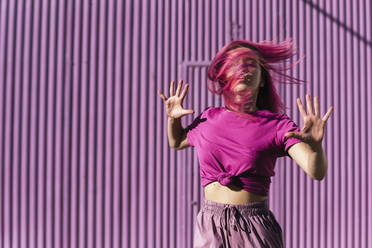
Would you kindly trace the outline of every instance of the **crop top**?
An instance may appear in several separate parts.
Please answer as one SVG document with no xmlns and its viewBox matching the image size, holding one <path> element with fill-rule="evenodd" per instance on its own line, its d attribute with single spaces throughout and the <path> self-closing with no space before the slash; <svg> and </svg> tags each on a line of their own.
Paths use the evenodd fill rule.
<svg viewBox="0 0 372 248">
<path fill-rule="evenodd" d="M 240 116 L 233 112 L 227 111 L 225 107 L 208 107 L 189 125 L 186 128 L 188 144 L 196 149 L 200 167 L 201 182 L 203 187 L 212 182 L 217 181 L 222 185 L 226 186 L 231 183 L 249 192 L 266 196 L 268 194 L 271 181 L 271 177 L 275 175 L 274 168 L 277 157 L 289 156 L 288 151 L 289 147 L 302 141 L 292 137 L 284 137 L 285 133 L 292 131 L 298 132 L 300 130 L 296 124 L 284 113 L 273 113 L 268 110 L 259 110 L 252 113 L 257 121 L 253 122 Z"/>
</svg>

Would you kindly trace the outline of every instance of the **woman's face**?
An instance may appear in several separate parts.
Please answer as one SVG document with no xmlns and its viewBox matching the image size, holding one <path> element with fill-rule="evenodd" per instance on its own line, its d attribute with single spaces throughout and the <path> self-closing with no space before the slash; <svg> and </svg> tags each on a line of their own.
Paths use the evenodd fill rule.
<svg viewBox="0 0 372 248">
<path fill-rule="evenodd" d="M 243 106 L 244 110 L 249 112 L 253 111 L 257 108 L 256 105 L 257 98 L 260 87 L 263 87 L 264 83 L 261 79 L 261 67 L 259 63 L 260 57 L 256 52 L 252 51 L 252 53 L 247 56 L 242 56 L 236 61 L 236 65 L 243 65 L 244 71 L 238 73 L 244 73 L 244 75 L 239 75 L 242 77 L 233 74 L 240 70 L 232 66 L 227 74 L 227 80 L 233 79 L 234 81 L 238 80 L 232 87 L 231 89 L 234 96 L 234 102 L 240 102 Z M 246 52 L 247 48 L 237 48 L 233 50 L 235 52 L 240 49 L 245 50 Z"/>
<path fill-rule="evenodd" d="M 261 70 L 257 62 L 253 61 L 251 62 L 251 66 L 248 67 L 248 72 L 243 80 L 235 87 L 234 91 L 251 90 L 253 91 L 258 90 L 258 89 L 260 85 L 261 74 Z"/>
<path fill-rule="evenodd" d="M 263 83 L 261 81 L 261 70 L 259 65 L 255 60 L 251 60 L 253 61 L 250 61 L 251 66 L 248 66 L 248 72 L 244 79 L 240 83 L 236 85 L 234 89 L 234 93 L 236 93 L 237 100 L 240 100 L 241 96 L 240 97 L 239 93 L 249 92 L 249 102 L 253 102 L 255 103 L 260 86 L 263 86 Z"/>
</svg>

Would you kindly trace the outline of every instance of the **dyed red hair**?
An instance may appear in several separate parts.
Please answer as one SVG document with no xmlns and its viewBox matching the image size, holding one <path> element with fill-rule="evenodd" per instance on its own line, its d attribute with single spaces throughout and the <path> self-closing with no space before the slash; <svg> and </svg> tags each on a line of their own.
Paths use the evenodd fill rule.
<svg viewBox="0 0 372 248">
<path fill-rule="evenodd" d="M 296 54 L 292 39 L 289 39 L 275 44 L 271 41 L 253 42 L 242 40 L 236 40 L 232 41 L 223 47 L 216 55 L 209 66 L 208 73 L 207 87 L 213 93 L 219 95 L 223 95 L 225 105 L 230 109 L 236 112 L 242 117 L 251 118 L 252 116 L 244 111 L 243 104 L 248 103 L 247 99 L 238 102 L 235 98 L 236 94 L 233 90 L 236 85 L 246 78 L 252 65 L 252 61 L 257 62 L 254 64 L 259 65 L 261 72 L 261 80 L 264 84 L 263 88 L 259 88 L 256 104 L 259 110 L 267 109 L 271 112 L 276 113 L 284 112 L 286 108 L 277 92 L 275 85 L 277 83 L 291 83 L 298 84 L 300 80 L 285 74 L 285 71 L 296 65 L 299 61 L 287 67 L 286 68 L 285 63 Z M 248 96 L 250 92 L 245 92 L 242 96 Z"/>
</svg>

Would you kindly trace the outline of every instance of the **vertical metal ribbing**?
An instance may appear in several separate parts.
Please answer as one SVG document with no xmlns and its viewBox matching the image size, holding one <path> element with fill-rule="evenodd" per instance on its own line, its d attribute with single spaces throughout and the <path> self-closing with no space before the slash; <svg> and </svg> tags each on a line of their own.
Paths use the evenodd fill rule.
<svg viewBox="0 0 372 248">
<path fill-rule="evenodd" d="M 346 31 L 347 30 L 343 30 L 344 41 L 345 61 L 343 65 L 344 74 L 343 74 L 344 84 L 346 91 L 341 93 L 341 95 L 344 95 L 344 100 L 346 104 L 344 108 L 345 108 L 344 117 L 346 119 L 344 128 L 346 135 L 344 150 L 345 157 L 344 155 L 345 160 L 348 164 L 352 163 L 352 154 L 346 152 L 350 149 L 349 145 L 352 141 L 351 136 L 352 129 L 351 122 L 351 117 L 350 106 L 350 89 L 347 84 L 348 81 L 353 79 L 349 76 L 351 75 L 350 60 L 351 60 L 350 55 L 351 48 L 350 45 L 350 40 Z M 346 218 L 342 218 L 344 225 L 341 226 L 342 233 L 350 233 L 350 227 L 352 223 L 350 223 L 349 214 L 350 214 L 352 198 L 353 197 L 350 193 L 351 184 L 350 182 L 352 170 L 350 167 L 346 168 L 344 176 L 345 180 L 345 195 L 341 195 L 341 199 L 346 202 L 343 210 L 341 208 L 342 214 Z M 342 6 L 343 8 L 343 18 L 345 21 L 345 23 L 348 23 L 348 14 L 347 10 L 351 7 L 348 5 L 348 1 L 344 1 Z M 346 246 L 350 246 L 350 235 L 344 235 L 342 241 Z"/>
<path fill-rule="evenodd" d="M 0 85 L 0 96 L 1 106 L 0 110 L 1 112 L 0 133 L 1 137 L 0 142 L 0 181 L 0 193 L 0 205 L 3 206 L 0 210 L 0 243 L 3 248 L 5 244 L 5 190 L 5 169 L 6 171 L 5 162 L 5 136 L 6 114 L 5 116 L 6 104 L 6 70 L 5 66 L 7 57 L 6 55 L 7 51 L 5 43 L 6 43 L 6 39 L 0 39 L 0 53 L 5 55 L 0 58 L 1 62 L 0 71 L 0 79 L 2 83 Z M 3 10 L 8 8 L 3 2 L 0 6 L 0 32 L 7 38 L 7 25 L 3 24 L 6 23 L 3 19 L 7 20 L 8 11 Z"/>
<path fill-rule="evenodd" d="M 66 227 L 67 237 L 66 244 L 71 245 L 72 237 L 76 232 L 75 228 L 77 223 L 73 223 L 77 218 L 73 215 L 72 211 L 74 210 L 72 207 L 74 195 L 76 194 L 76 189 L 72 188 L 78 184 L 74 179 L 73 170 L 74 164 L 76 167 L 75 161 L 72 161 L 72 154 L 73 148 L 77 141 L 73 139 L 73 135 L 74 111 L 74 101 L 73 97 L 74 87 L 74 58 L 75 54 L 74 43 L 76 19 L 75 8 L 73 8 L 69 11 L 71 14 L 69 25 L 70 35 L 69 40 L 66 41 L 68 45 L 69 49 L 70 58 L 69 69 L 70 71 L 67 80 L 69 83 L 68 100 L 68 104 L 67 108 L 69 117 L 68 118 L 69 122 L 67 125 L 69 139 L 67 142 L 68 146 L 67 150 L 68 154 L 67 163 L 68 169 L 67 173 L 68 181 L 67 198 L 68 203 L 67 208 L 67 220 Z M 70 6 L 75 6 L 75 2 L 73 0 Z"/>
<path fill-rule="evenodd" d="M 368 132 L 367 133 L 367 146 L 366 150 L 367 152 L 367 164 L 369 164 L 372 160 L 371 156 L 372 152 L 372 132 L 367 128 Z M 372 197 L 369 197 L 372 191 L 372 184 L 367 180 L 365 180 L 367 187 L 367 191 L 366 193 L 368 197 L 367 206 L 371 206 L 372 202 Z M 367 210 L 367 221 L 368 225 L 366 234 L 372 231 L 372 213 Z M 372 56 L 372 51 L 371 40 L 369 43 L 369 47 L 366 47 L 370 50 L 366 54 L 368 58 L 368 64 L 367 68 L 371 68 L 372 64 L 371 60 Z M 366 25 L 369 25 L 370 30 L 369 34 L 371 35 L 372 33 L 371 16 L 366 14 L 365 17 L 367 18 Z M 371 113 L 372 111 L 371 109 L 372 103 L 371 97 L 367 97 L 367 113 Z M 372 95 L 372 89 L 371 84 L 367 83 L 367 88 L 368 96 Z M 372 82 L 372 75 L 369 69 L 368 74 L 366 82 Z M 366 5 L 367 12 L 372 13 L 372 4 L 367 0 L 367 4 L 369 4 L 369 9 Z M 372 177 L 372 170 L 369 165 L 368 170 L 367 177 L 370 178 Z M 372 115 L 368 114 L 366 123 L 372 123 Z M 369 238 L 367 245 L 370 245 L 371 242 Z"/>
<path fill-rule="evenodd" d="M 17 68 L 14 68 L 16 74 L 19 78 L 19 82 L 18 93 L 17 90 L 16 84 L 12 83 L 16 92 L 13 94 L 14 98 L 14 113 L 13 113 L 15 121 L 14 130 L 15 130 L 14 137 L 15 144 L 14 147 L 14 154 L 15 154 L 22 150 L 22 135 L 20 135 L 22 125 L 20 125 L 22 117 L 20 109 L 22 109 L 22 97 L 23 93 L 21 91 L 22 87 L 24 84 L 22 69 L 26 63 L 23 62 L 18 64 Z M 16 205 L 19 206 L 13 210 L 17 210 L 17 218 L 19 219 L 14 219 L 14 223 L 15 237 L 16 237 L 14 245 L 21 245 L 23 236 L 22 233 L 22 220 L 21 213 L 22 215 L 22 210 L 21 206 L 24 205 L 24 201 L 22 199 L 22 182 L 21 178 L 23 169 L 21 163 L 22 160 L 16 157 L 14 159 L 14 165 L 18 165 L 18 171 L 15 171 L 15 175 L 18 174 L 16 178 L 18 186 L 18 189 L 13 190 L 15 199 L 17 197 Z M 24 38 L 25 34 L 23 29 L 17 36 L 18 42 L 15 43 L 14 48 L 17 48 L 18 51 L 24 51 Z M 25 20 L 24 11 L 25 7 L 21 4 L 22 5 L 18 6 L 19 12 L 17 15 L 18 19 L 14 24 L 20 23 L 24 24 Z M 18 54 L 24 58 L 22 53 Z M 19 119 L 18 125 L 16 124 L 18 119 Z M 19 102 L 19 106 L 17 106 L 17 102 Z M 24 61 L 23 59 L 20 61 Z"/>
<path fill-rule="evenodd" d="M 361 108 L 364 107 L 366 108 L 364 112 L 368 114 L 361 114 L 361 123 L 362 127 L 360 135 L 364 134 L 367 140 L 362 140 L 361 147 L 361 152 L 362 158 L 361 163 L 366 165 L 370 161 L 369 157 L 369 149 L 370 131 L 367 124 L 368 122 L 368 117 L 371 112 L 369 102 L 370 97 L 368 97 L 368 86 L 370 82 L 368 72 L 368 56 L 368 46 L 364 45 L 362 48 L 360 53 L 364 54 L 362 73 L 365 82 L 362 86 L 363 98 L 362 96 Z M 363 167 L 361 172 L 362 176 L 361 185 L 364 185 L 365 191 L 362 196 L 361 207 L 362 216 L 365 216 L 362 219 L 362 225 L 361 230 L 366 230 L 364 235 L 361 239 L 361 247 L 368 247 L 368 237 L 367 233 L 370 233 L 371 228 L 369 226 L 370 221 L 369 217 L 371 214 L 368 209 L 370 197 L 369 196 L 369 185 L 368 177 L 369 167 Z M 363 10 L 363 15 L 361 15 L 361 21 L 363 28 L 363 37 L 368 37 L 367 33 L 368 23 L 367 19 L 368 7 L 367 1 L 362 1 L 359 8 Z M 372 51 L 370 42 L 369 50 Z"/>
<path fill-rule="evenodd" d="M 140 211 L 141 207 L 141 198 L 143 193 L 139 194 L 141 191 L 140 184 L 142 176 L 140 170 L 143 165 L 140 160 L 141 154 L 140 156 L 142 140 L 141 141 L 140 114 L 134 115 L 134 111 L 139 110 L 142 112 L 141 107 L 141 99 L 140 97 L 141 91 L 139 86 L 142 84 L 141 70 L 143 61 L 141 56 L 142 52 L 142 30 L 143 14 L 142 1 L 134 2 L 134 24 L 135 26 L 133 38 L 133 43 L 134 53 L 133 62 L 138 63 L 141 67 L 134 68 L 133 81 L 138 82 L 133 88 L 132 93 L 134 97 L 133 102 L 130 115 L 133 126 L 133 133 L 139 138 L 135 139 L 132 139 L 133 148 L 132 153 L 133 155 L 132 168 L 135 172 L 131 176 L 134 181 L 130 199 L 132 212 L 128 212 L 133 216 L 133 221 L 131 227 L 131 234 L 132 238 L 131 246 L 139 246 L 140 241 L 139 239 L 141 224 L 140 226 L 141 215 Z M 165 187 L 168 184 L 169 170 L 165 170 Z M 165 229 L 169 226 L 167 222 L 169 216 L 163 215 L 165 217 L 163 220 Z M 165 26 L 167 32 L 165 34 L 165 46 L 169 38 L 169 30 Z M 165 151 L 166 163 L 169 164 L 169 153 Z M 165 59 L 165 63 L 169 63 L 168 55 L 166 52 Z M 168 241 L 165 236 L 165 244 L 168 245 Z M 167 191 L 166 196 L 167 199 L 169 194 Z M 165 18 L 166 16 L 166 11 L 164 10 Z M 166 202 L 168 205 L 168 198 Z"/>
<path fill-rule="evenodd" d="M 358 133 L 360 130 L 360 115 L 359 111 L 358 104 L 360 97 L 360 84 L 355 85 L 351 85 L 352 98 L 350 103 L 353 107 L 352 106 L 352 110 L 354 122 L 352 123 L 353 137 L 353 143 L 354 141 L 353 150 L 353 155 L 352 160 L 359 164 L 360 164 L 360 147 Z M 360 73 L 358 74 L 358 68 L 360 68 L 360 64 L 359 59 L 356 59 L 356 53 L 358 50 L 359 42 L 353 31 L 351 34 L 352 38 L 352 77 L 354 81 L 360 82 Z M 352 206 L 353 217 L 352 219 L 354 228 L 352 236 L 352 241 L 353 245 L 361 246 L 359 244 L 358 235 L 360 234 L 358 224 L 359 226 L 359 222 L 355 222 L 354 219 L 360 219 L 360 212 L 359 210 L 360 204 Z M 360 167 L 358 167 L 353 170 L 352 179 L 352 183 L 353 187 L 352 189 L 353 201 L 360 203 L 360 191 L 358 191 L 358 185 L 355 184 L 356 180 L 356 177 L 360 178 Z M 355 15 L 351 15 L 350 19 L 351 21 L 350 25 L 352 30 L 355 30 L 358 34 L 358 26 L 355 26 Z M 350 11 L 354 14 L 355 7 L 355 3 L 351 3 Z"/>
<path fill-rule="evenodd" d="M 131 124 L 131 109 L 133 104 L 132 102 L 135 97 L 132 94 L 132 89 L 136 84 L 124 83 L 124 117 L 123 115 L 124 123 L 124 157 L 123 162 L 128 164 L 128 166 L 124 166 L 124 177 L 123 181 L 125 182 L 123 189 L 123 203 L 124 207 L 122 215 L 123 215 L 123 227 L 122 225 L 123 238 L 120 244 L 124 244 L 122 245 L 130 248 L 133 237 L 132 230 L 133 215 L 131 214 L 132 204 L 131 194 L 130 193 L 132 188 L 134 187 L 132 181 L 134 180 L 131 175 L 135 166 L 129 166 L 136 163 L 132 158 L 132 151 L 133 147 L 131 143 L 132 139 L 131 139 L 133 127 Z M 135 42 L 132 38 L 134 31 L 133 15 L 134 5 L 133 1 L 126 1 L 124 5 L 124 35 L 123 63 L 124 73 L 122 82 L 133 82 L 133 71 L 131 66 L 133 62 L 133 45 Z M 163 154 L 159 152 L 161 158 L 163 158 Z M 161 228 L 159 228 L 159 233 L 161 233 Z M 157 216 L 161 217 L 161 213 Z M 162 146 L 160 142 L 159 146 Z"/>
<path fill-rule="evenodd" d="M 355 210 L 355 204 L 350 204 L 355 201 L 355 194 L 354 187 L 355 169 L 349 168 L 349 172 L 348 177 L 349 184 L 347 197 L 348 201 L 347 207 L 348 207 L 347 215 L 348 223 L 348 229 L 350 236 L 348 237 L 347 244 L 348 247 L 352 247 L 354 242 L 355 232 L 355 226 L 354 217 L 356 213 Z M 346 160 L 351 164 L 359 161 L 355 158 L 356 146 L 355 140 L 353 136 L 355 127 L 354 124 L 354 111 L 353 107 L 354 97 L 354 86 L 349 83 L 348 88 L 347 104 L 348 135 L 350 143 L 347 144 L 354 144 L 351 146 L 349 145 L 347 149 L 351 152 L 348 157 L 350 159 Z M 354 67 L 354 38 L 352 33 L 349 33 L 347 38 L 349 41 L 350 46 L 348 49 L 349 53 L 347 59 L 348 63 L 347 69 L 349 74 L 348 81 L 349 82 L 356 80 L 355 76 Z M 347 11 L 345 16 L 346 22 L 353 30 L 353 3 L 347 2 Z"/>
<path fill-rule="evenodd" d="M 212 43 L 212 33 L 211 29 L 212 27 L 211 23 L 212 9 L 212 4 L 211 0 L 207 0 L 209 1 L 202 2 L 202 13 L 205 13 L 203 19 L 202 17 L 203 26 L 202 24 L 203 32 L 202 31 L 203 35 L 202 41 L 206 42 L 205 43 L 203 47 L 204 51 L 202 52 L 203 56 L 203 60 L 208 60 L 211 56 L 211 50 L 213 46 Z M 206 11 L 209 10 L 211 11 Z"/>
<path fill-rule="evenodd" d="M 371 20 L 372 4 L 368 1 L 283 1 L 172 1 L 167 0 L 62 2 L 34 1 L 1 1 L 0 6 L 0 185 L 0 247 L 192 247 L 195 220 L 203 199 L 197 154 L 195 148 L 179 151 L 169 148 L 167 137 L 167 121 L 164 104 L 155 92 L 158 88 L 168 97 L 170 81 L 182 79 L 191 85 L 183 107 L 195 109 L 195 114 L 182 119 L 185 127 L 207 106 L 222 106 L 222 96 L 213 96 L 206 87 L 208 65 L 217 52 L 232 39 L 244 39 L 253 41 L 292 38 L 298 46 L 298 56 L 307 55 L 290 75 L 308 81 L 301 85 L 281 85 L 278 90 L 288 108 L 287 114 L 301 127 L 303 123 L 295 102 L 296 96 L 305 101 L 305 93 L 319 96 L 322 116 L 332 104 L 336 107 L 327 125 L 323 144 L 328 158 L 328 174 L 322 182 L 312 181 L 289 157 L 277 160 L 275 177 L 271 186 L 270 206 L 285 233 L 286 247 L 371 247 L 372 241 L 368 235 L 372 229 L 371 198 L 371 133 L 367 130 L 371 120 L 371 56 Z"/>
<path fill-rule="evenodd" d="M 119 229 L 115 228 L 114 215 L 118 215 L 117 207 L 118 205 L 118 196 L 113 192 L 118 192 L 119 177 L 114 176 L 119 174 L 117 171 L 118 163 L 116 162 L 114 150 L 116 144 L 120 143 L 114 139 L 119 136 L 114 134 L 119 133 L 115 128 L 115 124 L 119 123 L 119 120 L 115 123 L 115 111 L 119 104 L 117 99 L 120 99 L 116 92 L 121 92 L 115 89 L 120 85 L 117 84 L 116 65 L 115 61 L 116 57 L 115 51 L 117 36 L 116 37 L 118 27 L 116 19 L 117 17 L 117 2 L 106 2 L 105 21 L 107 25 L 106 51 L 107 70 L 106 77 L 108 84 L 107 96 L 106 98 L 108 104 L 106 122 L 107 152 L 106 167 L 110 168 L 106 173 L 106 193 L 107 199 L 105 202 L 105 247 L 112 247 L 117 246 L 117 232 L 114 231 Z"/>
<path fill-rule="evenodd" d="M 75 180 L 76 185 L 75 196 L 75 205 L 73 206 L 75 210 L 75 222 L 70 230 L 72 230 L 72 239 L 71 243 L 78 248 L 81 235 L 81 199 L 83 199 L 81 192 L 82 185 L 79 179 L 81 176 L 81 172 L 80 172 L 82 164 L 78 158 L 82 155 L 80 148 L 81 133 L 82 127 L 81 129 L 80 123 L 82 123 L 81 112 L 82 100 L 82 84 L 80 84 L 82 77 L 82 68 L 78 66 L 78 68 L 74 74 L 74 81 L 77 82 L 78 99 L 76 103 L 77 107 L 77 120 L 75 121 L 77 126 L 77 134 L 74 138 L 74 143 L 75 141 L 77 151 L 74 160 L 75 168 L 73 168 L 76 175 Z M 79 35 L 76 36 L 79 37 L 78 42 L 75 42 L 76 48 L 75 59 L 73 59 L 79 63 L 83 62 L 82 55 L 82 44 L 83 36 L 82 38 L 83 12 L 83 6 L 76 4 L 78 16 L 76 18 L 76 26 L 75 33 Z M 49 12 L 50 10 L 48 5 Z"/>
<path fill-rule="evenodd" d="M 322 35 L 323 37 L 322 44 L 324 56 L 324 76 L 323 78 L 324 82 L 322 90 L 326 91 L 322 93 L 321 97 L 323 100 L 319 101 L 323 103 L 319 110 L 320 112 L 320 116 L 323 116 L 325 112 L 328 108 L 330 104 L 334 104 L 334 100 L 331 88 L 332 88 L 332 84 L 326 82 L 332 82 L 332 70 L 334 69 L 331 62 L 332 60 L 332 49 L 325 49 L 328 47 L 332 47 L 328 44 L 333 44 L 332 37 L 333 39 L 332 25 L 326 25 L 330 23 L 324 15 L 323 20 L 323 31 Z M 320 238 L 321 247 L 328 247 L 328 237 L 331 237 L 332 233 L 330 228 L 331 224 L 331 219 L 326 217 L 332 215 L 331 209 L 333 209 L 333 202 L 326 200 L 333 196 L 330 192 L 332 185 L 333 177 L 328 177 L 326 183 L 321 191 L 324 191 L 324 196 L 321 200 L 321 202 L 324 207 L 322 210 L 322 215 L 321 219 L 323 220 L 322 226 L 321 239 Z M 331 139 L 334 134 L 334 129 L 327 129 L 328 132 L 325 138 L 327 144 L 324 148 L 325 152 L 329 155 L 330 160 L 334 161 L 334 150 L 331 145 Z M 325 4 L 324 8 L 327 13 L 332 13 L 332 2 L 330 2 Z M 328 123 L 329 127 L 333 125 L 334 117 Z M 328 170 L 331 172 L 334 168 Z"/>
<path fill-rule="evenodd" d="M 344 157 L 345 153 L 343 149 L 345 142 L 340 142 L 341 134 L 341 129 L 346 130 L 343 128 L 344 124 L 340 122 L 342 118 L 344 121 L 343 114 L 343 106 L 341 106 L 341 101 L 345 98 L 341 96 L 341 88 L 345 88 L 342 79 L 345 78 L 342 73 L 343 71 L 341 67 L 341 61 L 345 61 L 341 57 L 341 47 L 342 43 L 341 28 L 339 25 L 337 28 L 337 54 L 337 78 L 342 86 L 337 88 L 336 96 L 338 96 L 338 100 L 337 103 L 340 108 L 338 118 L 336 125 L 340 125 L 338 127 L 339 132 L 335 135 L 336 139 L 336 144 L 338 144 L 338 153 L 340 160 L 345 161 Z M 341 240 L 341 228 L 342 224 L 341 222 L 342 218 L 341 215 L 342 205 L 340 208 L 335 211 L 334 219 L 335 231 L 335 236 L 334 241 L 336 246 L 340 246 L 340 243 L 344 243 L 344 240 Z M 341 186 L 341 190 L 345 191 L 343 186 L 346 184 L 341 184 L 341 182 L 345 182 L 344 177 L 344 170 L 340 170 L 335 173 L 335 180 L 337 181 L 336 186 L 333 190 L 336 190 L 338 185 Z M 337 19 L 340 20 L 341 16 L 341 2 L 337 2 Z M 335 194 L 336 197 L 335 202 L 341 202 L 341 195 Z"/>
<path fill-rule="evenodd" d="M 361 110 L 361 103 L 363 100 L 363 95 L 362 88 L 365 83 L 358 84 L 356 88 L 356 94 L 354 94 L 354 104 L 356 105 L 356 109 L 354 106 L 355 113 L 357 114 L 357 120 L 355 134 L 357 144 L 356 148 L 357 152 L 357 161 L 361 164 L 363 163 L 362 144 L 362 126 L 363 128 L 361 113 L 357 110 Z M 358 59 L 361 54 L 361 40 L 359 36 L 357 39 L 357 48 L 355 52 L 354 58 L 357 63 L 356 73 L 358 82 L 362 82 L 362 63 L 363 59 Z M 362 187 L 361 183 L 357 184 L 358 179 L 354 181 L 355 186 L 355 190 L 357 194 L 357 199 L 355 200 L 359 203 L 356 208 L 357 212 L 356 219 L 362 219 L 363 196 Z M 361 246 L 362 241 L 363 239 L 362 235 L 361 228 L 362 223 L 356 221 L 355 235 L 354 242 L 356 246 Z M 355 15 L 356 19 L 356 23 L 354 20 L 354 25 L 356 30 L 358 34 L 363 34 L 361 30 L 360 15 Z M 363 167 L 358 167 L 356 170 L 356 177 L 360 178 L 360 182 L 362 181 L 362 175 Z M 360 6 L 362 2 L 356 2 L 354 7 L 357 11 L 361 10 Z M 363 55 L 360 57 L 364 57 Z"/>
<path fill-rule="evenodd" d="M 325 19 L 324 23 L 326 32 L 324 39 L 324 47 L 330 47 L 330 49 L 327 49 L 327 58 L 326 62 L 329 67 L 326 71 L 328 77 L 326 77 L 326 82 L 335 82 L 335 75 L 336 67 L 334 62 L 335 58 L 335 31 L 334 26 L 330 20 Z M 324 242 L 324 247 L 329 247 L 333 242 L 334 236 L 334 232 L 331 231 L 331 227 L 333 226 L 332 218 L 335 211 L 331 211 L 335 208 L 334 194 L 331 193 L 333 189 L 333 185 L 335 184 L 335 171 L 334 167 L 329 167 L 328 173 L 333 175 L 329 177 L 327 185 L 327 199 L 331 199 L 327 203 L 327 207 L 326 212 L 327 216 L 332 217 L 327 220 L 327 224 L 326 233 L 323 235 L 327 238 Z M 336 151 L 335 146 L 330 145 L 335 143 L 335 134 L 336 136 L 335 128 L 329 129 L 328 130 L 328 139 L 327 154 L 330 161 L 335 161 L 335 153 Z M 334 91 L 334 84 L 327 84 L 327 97 L 333 105 L 336 104 L 336 98 L 333 93 Z M 330 0 L 328 12 L 333 14 L 334 17 L 335 15 L 334 7 L 336 5 Z M 333 114 L 333 119 L 328 122 L 334 127 L 335 127 L 335 121 L 336 117 Z M 327 24 L 329 25 L 329 29 L 327 28 Z"/>
<path fill-rule="evenodd" d="M 312 62 L 313 68 L 313 74 L 314 76 L 311 85 L 313 85 L 312 90 L 310 93 L 312 98 L 315 95 L 319 96 L 321 80 L 320 79 L 322 75 L 323 71 L 321 71 L 321 61 L 320 54 L 321 56 L 320 38 L 321 40 L 320 31 L 320 14 L 318 10 L 315 15 L 311 15 L 316 18 L 314 18 L 314 22 L 312 26 L 313 34 L 316 40 L 312 42 L 314 45 L 313 49 L 314 59 Z M 320 184 L 317 182 L 313 182 L 313 195 L 314 197 L 312 203 L 313 207 L 312 210 L 311 215 L 315 217 L 312 223 L 312 236 L 310 240 L 311 241 L 310 246 L 319 247 L 320 241 L 319 232 L 314 230 L 320 230 L 320 218 L 319 214 L 321 213 L 320 199 L 321 195 L 320 188 Z M 316 1 L 315 5 L 319 6 L 319 1 L 317 0 Z"/>
<path fill-rule="evenodd" d="M 11 82 L 15 81 L 14 78 L 14 73 L 15 57 L 14 50 L 15 52 L 16 31 L 9 34 L 10 38 L 7 44 L 10 46 L 6 48 L 9 49 L 9 55 L 13 59 L 9 61 L 10 67 L 6 68 L 10 71 L 7 74 L 9 79 L 8 82 L 10 91 L 8 95 L 10 101 L 8 100 L 8 112 L 9 110 L 8 116 L 9 126 L 14 126 L 14 101 L 13 103 L 14 95 L 14 86 Z M 7 188 L 8 190 L 8 224 L 10 240 L 10 244 L 12 247 L 13 243 L 14 232 L 13 225 L 13 208 L 14 210 L 13 201 L 13 170 L 14 164 L 13 157 L 9 157 L 8 165 L 9 175 L 8 174 L 9 180 L 8 178 L 9 183 Z M 13 3 L 16 4 L 10 7 L 11 14 L 9 18 L 10 23 L 6 23 L 10 26 L 10 30 L 17 29 L 15 24 L 17 13 L 16 9 L 17 7 L 17 3 Z M 9 155 L 14 153 L 13 149 L 13 145 L 14 141 L 13 140 L 14 132 L 10 132 L 9 143 L 10 143 L 9 150 Z"/>
<path fill-rule="evenodd" d="M 158 96 L 154 96 L 153 105 L 154 107 L 152 111 L 151 116 L 155 116 L 154 118 L 155 120 L 151 135 L 152 137 L 154 149 L 153 148 L 154 160 L 153 166 L 150 171 L 153 180 L 151 186 L 152 184 L 152 189 L 150 198 L 153 210 L 153 216 L 151 216 L 152 223 L 151 230 L 160 230 L 161 223 L 159 219 L 160 214 L 159 213 L 161 209 L 159 199 L 160 194 L 159 179 L 160 169 L 159 162 L 161 155 L 159 151 L 160 144 L 162 141 L 162 139 L 157 139 L 155 135 L 161 133 L 165 134 L 164 129 L 160 127 L 159 123 L 161 123 L 162 117 L 154 114 L 162 109 L 163 109 L 162 102 L 157 102 Z M 151 65 L 151 77 L 150 81 L 156 86 L 155 90 L 163 90 L 162 82 L 158 80 L 160 72 L 158 74 L 159 62 L 158 64 L 159 58 L 158 52 L 159 42 L 159 34 L 158 29 L 159 25 L 158 6 L 160 5 L 151 1 L 151 15 L 157 18 L 148 18 L 151 23 L 150 29 L 152 30 L 151 37 L 153 37 L 150 49 L 151 50 L 152 58 L 150 61 Z M 160 247 L 159 242 L 160 244 L 160 231 L 156 232 L 150 231 L 153 239 L 149 239 L 155 244 L 156 247 Z M 183 57 L 184 55 L 183 51 L 181 51 L 179 56 Z M 181 42 L 184 42 L 183 38 Z M 184 15 L 184 12 L 181 14 Z"/>
</svg>

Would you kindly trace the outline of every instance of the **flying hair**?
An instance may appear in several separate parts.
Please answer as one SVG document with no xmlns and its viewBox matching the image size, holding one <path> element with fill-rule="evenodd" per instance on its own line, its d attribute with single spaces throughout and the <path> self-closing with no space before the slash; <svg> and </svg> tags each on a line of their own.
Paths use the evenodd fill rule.
<svg viewBox="0 0 372 248">
<path fill-rule="evenodd" d="M 292 39 L 288 39 L 278 43 L 271 41 L 254 42 L 242 40 L 234 40 L 224 46 L 216 55 L 209 66 L 208 73 L 207 87 L 213 94 L 222 95 L 226 106 L 240 115 L 245 118 L 252 119 L 252 115 L 246 112 L 243 105 L 249 102 L 248 98 L 251 93 L 248 91 L 238 93 L 243 98 L 237 99 L 236 97 L 237 93 L 233 90 L 236 85 L 247 79 L 251 74 L 253 66 L 259 67 L 261 71 L 261 76 L 260 80 L 264 83 L 263 87 L 259 89 L 256 105 L 259 110 L 265 109 L 275 113 L 280 113 L 285 112 L 286 107 L 277 92 L 275 85 L 279 83 L 286 84 L 299 84 L 304 81 L 286 74 L 286 72 L 298 64 L 303 57 L 294 63 L 288 65 L 289 60 L 297 54 Z"/>
</svg>

